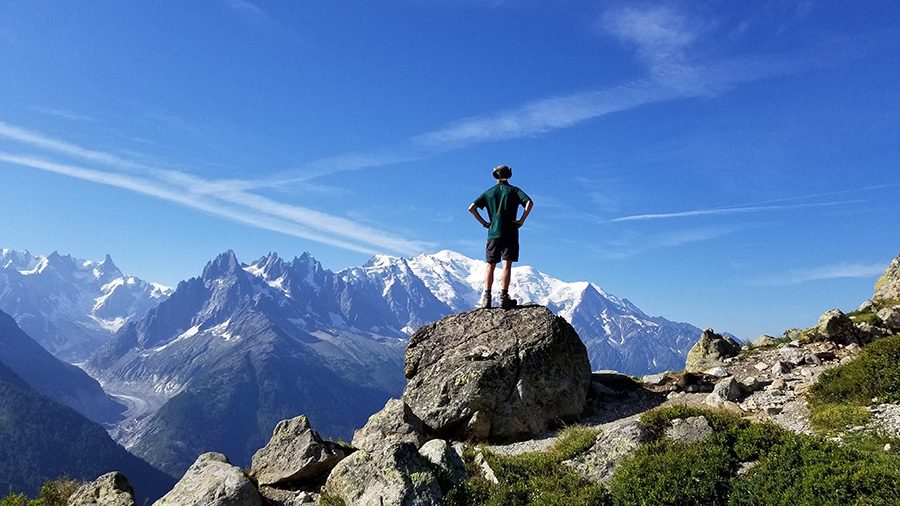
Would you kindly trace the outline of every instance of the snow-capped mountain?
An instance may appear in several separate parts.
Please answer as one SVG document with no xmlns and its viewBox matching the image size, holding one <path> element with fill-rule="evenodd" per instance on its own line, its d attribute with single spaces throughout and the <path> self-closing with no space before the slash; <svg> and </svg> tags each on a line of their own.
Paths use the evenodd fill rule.
<svg viewBox="0 0 900 506">
<path fill-rule="evenodd" d="M 200 276 L 180 283 L 171 296 L 140 319 L 128 323 L 84 365 L 111 392 L 132 403 L 129 423 L 116 432 L 117 439 L 136 453 L 174 475 L 184 471 L 199 451 L 222 450 L 237 463 L 247 463 L 253 450 L 263 445 L 276 421 L 304 412 L 327 435 L 347 437 L 391 396 L 398 396 L 403 387 L 402 360 L 407 338 L 418 326 L 475 306 L 481 289 L 483 263 L 450 251 L 407 258 L 376 256 L 363 266 L 331 272 L 307 253 L 288 261 L 273 253 L 243 265 L 230 250 L 207 264 Z M 566 283 L 528 267 L 516 267 L 511 291 L 520 301 L 543 304 L 572 322 L 587 345 L 595 368 L 614 368 L 637 374 L 683 366 L 686 350 L 701 333 L 696 327 L 646 315 L 628 301 L 616 297 L 587 282 Z"/>
<path fill-rule="evenodd" d="M 127 321 L 144 316 L 148 310 L 164 300 L 170 292 L 168 288 L 123 274 L 108 255 L 101 261 L 84 260 L 54 252 L 45 257 L 3 248 L 0 252 L 0 310 L 12 315 L 22 329 L 49 351 L 62 360 L 77 362 L 85 359 L 111 337 Z"/>
</svg>

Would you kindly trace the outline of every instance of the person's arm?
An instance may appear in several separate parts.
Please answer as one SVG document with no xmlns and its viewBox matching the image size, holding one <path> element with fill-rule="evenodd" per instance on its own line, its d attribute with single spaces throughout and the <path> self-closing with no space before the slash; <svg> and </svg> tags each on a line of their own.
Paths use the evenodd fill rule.
<svg viewBox="0 0 900 506">
<path fill-rule="evenodd" d="M 469 211 L 475 218 L 484 228 L 490 228 L 490 223 L 488 222 L 481 216 L 475 203 L 471 203 L 468 209 Z"/>
<path fill-rule="evenodd" d="M 533 200 L 529 199 L 524 206 L 524 210 L 523 214 L 521 218 L 515 222 L 519 227 L 523 226 L 525 222 L 533 207 Z"/>
</svg>

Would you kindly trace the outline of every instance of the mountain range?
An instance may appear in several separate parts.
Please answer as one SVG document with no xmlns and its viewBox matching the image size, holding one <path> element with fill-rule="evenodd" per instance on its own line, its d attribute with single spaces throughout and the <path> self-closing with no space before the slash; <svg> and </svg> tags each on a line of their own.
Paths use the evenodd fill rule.
<svg viewBox="0 0 900 506">
<path fill-rule="evenodd" d="M 307 253 L 288 261 L 273 252 L 250 263 L 241 263 L 231 250 L 207 263 L 200 276 L 181 282 L 173 291 L 121 274 L 108 257 L 100 263 L 53 254 L 43 258 L 3 249 L 0 279 L 0 308 L 11 306 L 17 322 L 44 331 L 42 344 L 62 358 L 80 356 L 108 337 L 82 366 L 127 408 L 124 421 L 111 430 L 115 438 L 133 452 L 172 475 L 178 475 L 204 450 L 224 451 L 236 464 L 248 464 L 251 453 L 264 443 L 276 421 L 306 413 L 324 434 L 346 438 L 390 397 L 403 389 L 402 358 L 408 336 L 421 325 L 474 307 L 480 295 L 484 263 L 451 251 L 401 258 L 378 255 L 364 265 L 332 272 Z M 585 343 L 594 369 L 617 369 L 636 375 L 683 367 L 686 353 L 700 334 L 700 328 L 647 315 L 626 299 L 621 299 L 588 282 L 564 282 L 526 266 L 514 267 L 511 294 L 521 302 L 543 304 L 572 323 Z M 67 317 L 83 332 L 74 332 L 75 343 L 66 342 Z M 55 286 L 64 296 L 52 297 Z"/>
<path fill-rule="evenodd" d="M 55 252 L 45 256 L 38 256 L 5 248 L 0 251 L 0 310 L 12 315 L 23 330 L 54 355 L 69 362 L 78 362 L 84 360 L 109 339 L 127 321 L 140 318 L 169 295 L 171 289 L 123 274 L 108 255 L 101 261 L 82 260 Z"/>
</svg>

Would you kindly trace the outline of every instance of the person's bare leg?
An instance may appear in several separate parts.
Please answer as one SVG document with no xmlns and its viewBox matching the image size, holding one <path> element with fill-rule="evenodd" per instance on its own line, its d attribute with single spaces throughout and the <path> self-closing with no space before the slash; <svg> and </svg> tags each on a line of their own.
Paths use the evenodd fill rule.
<svg viewBox="0 0 900 506">
<path fill-rule="evenodd" d="M 485 291 L 489 293 L 492 289 L 492 287 L 494 276 L 494 272 L 496 265 L 495 263 L 488 263 L 487 266 L 485 276 Z"/>
<path fill-rule="evenodd" d="M 509 287 L 511 279 L 511 273 L 512 261 L 508 260 L 503 260 L 503 270 L 501 279 L 503 292 L 508 292 Z"/>
<path fill-rule="evenodd" d="M 492 299 L 491 296 L 491 292 L 496 264 L 492 263 L 488 263 L 486 268 L 485 277 L 485 288 L 480 300 L 478 308 L 490 308 Z"/>
</svg>

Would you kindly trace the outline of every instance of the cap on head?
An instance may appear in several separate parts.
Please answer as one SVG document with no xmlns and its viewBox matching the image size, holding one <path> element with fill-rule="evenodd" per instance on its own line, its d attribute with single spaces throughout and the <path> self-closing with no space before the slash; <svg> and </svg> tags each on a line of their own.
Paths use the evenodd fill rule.
<svg viewBox="0 0 900 506">
<path fill-rule="evenodd" d="M 512 172 L 511 168 L 505 165 L 499 165 L 493 169 L 492 175 L 495 179 L 500 180 L 504 180 L 508 179 L 512 176 Z"/>
</svg>

